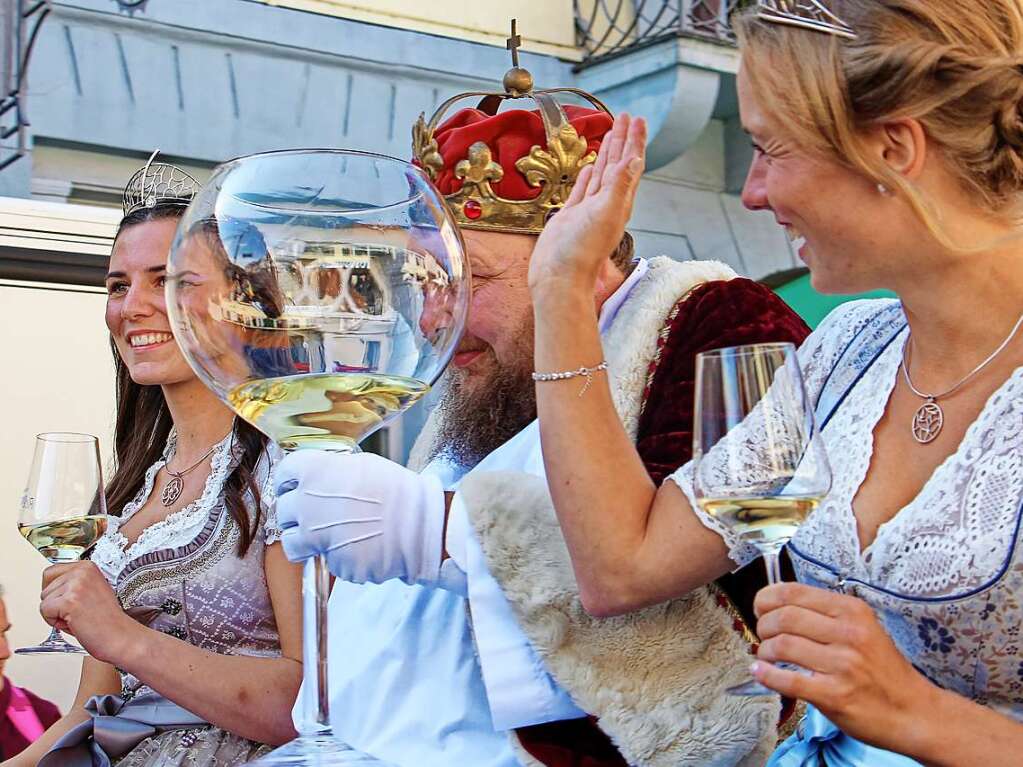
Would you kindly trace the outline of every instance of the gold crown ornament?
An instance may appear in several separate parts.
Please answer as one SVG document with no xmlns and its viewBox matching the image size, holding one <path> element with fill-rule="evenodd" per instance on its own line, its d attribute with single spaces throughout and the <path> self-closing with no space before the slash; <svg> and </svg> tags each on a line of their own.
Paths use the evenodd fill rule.
<svg viewBox="0 0 1023 767">
<path fill-rule="evenodd" d="M 201 188 L 201 184 L 185 171 L 173 165 L 164 163 L 153 163 L 160 150 L 154 150 L 144 167 L 135 173 L 126 184 L 122 198 L 122 210 L 125 217 L 140 209 L 151 208 L 161 204 L 178 205 L 186 208 Z"/>
<path fill-rule="evenodd" d="M 856 39 L 855 31 L 827 8 L 822 0 L 758 0 L 758 17 L 769 22 L 798 27 L 849 39 Z"/>
<path fill-rule="evenodd" d="M 577 88 L 534 89 L 533 75 L 519 66 L 518 51 L 521 41 L 513 19 L 506 47 L 511 51 L 513 67 L 503 77 L 504 93 L 470 92 L 457 95 L 442 103 L 427 123 L 423 112 L 412 129 L 413 158 L 439 187 L 459 224 L 466 228 L 538 234 L 552 215 L 564 205 L 582 168 L 596 160 L 596 153 L 589 146 L 603 137 L 613 120 L 610 110 L 596 97 Z M 453 117 L 471 111 L 480 126 L 489 120 L 500 121 L 513 110 L 498 111 L 505 102 L 529 101 L 535 105 L 521 125 L 542 121 L 542 130 L 536 129 L 535 139 L 545 138 L 545 146 L 535 142 L 520 158 L 499 157 L 495 162 L 496 149 L 481 139 L 457 150 L 442 147 L 455 119 L 442 123 L 452 106 L 463 99 L 478 99 L 475 110 L 460 110 Z M 566 109 L 577 116 L 607 115 L 599 135 L 580 135 Z M 503 181 L 512 182 L 523 193 L 517 198 L 501 195 L 493 186 Z M 563 107 L 558 95 L 577 95 L 594 108 Z M 528 143 L 532 134 L 520 132 L 513 137 Z M 475 125 L 456 127 L 471 137 Z M 510 173 L 521 173 L 522 180 L 507 178 Z"/>
</svg>

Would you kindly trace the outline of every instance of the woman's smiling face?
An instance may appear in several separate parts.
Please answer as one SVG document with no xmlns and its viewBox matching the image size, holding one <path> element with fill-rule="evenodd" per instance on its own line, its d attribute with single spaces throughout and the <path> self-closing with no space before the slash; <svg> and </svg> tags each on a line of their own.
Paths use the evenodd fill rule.
<svg viewBox="0 0 1023 767">
<path fill-rule="evenodd" d="M 754 156 L 742 194 L 743 203 L 749 210 L 770 210 L 779 224 L 785 228 L 801 259 L 810 269 L 814 287 L 825 293 L 855 293 L 887 286 L 893 263 L 891 253 L 896 249 L 899 227 L 890 227 L 892 211 L 875 183 L 838 161 L 811 155 L 802 149 L 779 121 L 762 107 L 745 72 L 741 68 L 737 82 L 742 124 L 754 143 Z M 877 224 L 886 218 L 885 227 Z"/>
<path fill-rule="evenodd" d="M 179 220 L 176 216 L 134 224 L 122 231 L 115 242 L 106 279 L 108 296 L 105 319 L 119 354 L 135 382 L 142 385 L 162 385 L 182 382 L 195 377 L 174 340 L 166 310 L 164 291 L 167 258 Z"/>
</svg>

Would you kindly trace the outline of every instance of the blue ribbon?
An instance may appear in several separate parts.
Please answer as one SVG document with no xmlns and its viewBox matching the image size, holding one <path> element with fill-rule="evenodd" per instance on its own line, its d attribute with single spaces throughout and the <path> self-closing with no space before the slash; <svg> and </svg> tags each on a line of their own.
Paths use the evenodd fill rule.
<svg viewBox="0 0 1023 767">
<path fill-rule="evenodd" d="M 921 767 L 919 762 L 904 756 L 867 745 L 845 734 L 813 706 L 808 706 L 806 715 L 800 723 L 798 730 L 778 747 L 769 761 L 767 767 Z"/>
<path fill-rule="evenodd" d="M 62 736 L 38 763 L 36 767 L 111 767 L 112 761 L 127 754 L 145 739 L 164 731 L 208 727 L 209 723 L 154 692 L 146 692 L 127 701 L 116 695 L 92 696 L 84 706 L 91 719 L 77 725 Z"/>
</svg>

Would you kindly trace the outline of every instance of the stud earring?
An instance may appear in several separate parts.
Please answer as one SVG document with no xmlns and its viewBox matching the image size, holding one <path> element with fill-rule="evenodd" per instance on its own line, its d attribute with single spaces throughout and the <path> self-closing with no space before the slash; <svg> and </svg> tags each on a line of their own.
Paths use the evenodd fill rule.
<svg viewBox="0 0 1023 767">
<path fill-rule="evenodd" d="M 877 188 L 878 192 L 883 196 L 891 196 L 891 193 L 887 186 L 881 183 L 877 183 Z"/>
</svg>

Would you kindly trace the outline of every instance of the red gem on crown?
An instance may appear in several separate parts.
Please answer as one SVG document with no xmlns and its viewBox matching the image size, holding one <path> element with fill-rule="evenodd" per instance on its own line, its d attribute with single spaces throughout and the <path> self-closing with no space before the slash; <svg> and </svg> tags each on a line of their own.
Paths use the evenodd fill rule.
<svg viewBox="0 0 1023 767">
<path fill-rule="evenodd" d="M 481 218 L 483 211 L 482 206 L 478 201 L 470 199 L 465 202 L 463 206 L 463 213 L 468 219 L 475 220 Z"/>
</svg>

